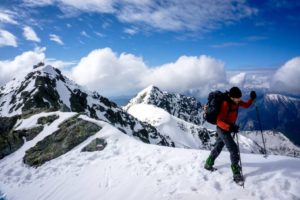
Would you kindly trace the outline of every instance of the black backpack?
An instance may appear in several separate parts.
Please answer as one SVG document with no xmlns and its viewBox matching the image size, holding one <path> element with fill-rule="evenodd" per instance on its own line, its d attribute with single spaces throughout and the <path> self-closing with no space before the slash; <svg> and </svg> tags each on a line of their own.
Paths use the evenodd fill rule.
<svg viewBox="0 0 300 200">
<path fill-rule="evenodd" d="M 216 124 L 218 114 L 219 114 L 221 107 L 223 101 L 228 99 L 228 94 L 220 91 L 212 91 L 214 92 L 210 92 L 208 96 L 208 101 L 205 107 L 203 116 L 206 121 L 212 124 Z"/>
</svg>

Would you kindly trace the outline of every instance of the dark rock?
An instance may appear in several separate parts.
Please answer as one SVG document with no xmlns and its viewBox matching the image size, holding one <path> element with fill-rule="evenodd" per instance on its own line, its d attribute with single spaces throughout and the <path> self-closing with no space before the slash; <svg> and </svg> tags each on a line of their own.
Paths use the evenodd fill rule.
<svg viewBox="0 0 300 200">
<path fill-rule="evenodd" d="M 73 148 L 78 145 L 86 139 L 100 130 L 101 130 L 101 127 L 93 123 L 77 118 L 79 116 L 76 116 L 64 122 L 59 126 L 59 130 L 56 131 L 39 142 L 33 147 L 26 151 L 23 161 L 30 166 L 38 167 L 48 161 L 58 157 L 64 154 Z"/>
<path fill-rule="evenodd" d="M 48 125 L 52 123 L 54 121 L 60 117 L 57 115 L 49 115 L 51 116 L 41 117 L 39 118 L 37 122 L 39 124 L 43 125 L 48 124 Z"/>
<path fill-rule="evenodd" d="M 97 151 L 101 151 L 107 146 L 107 142 L 103 139 L 101 138 L 97 138 L 95 139 L 88 144 L 88 145 L 81 150 L 84 152 L 90 152 Z"/>
<path fill-rule="evenodd" d="M 83 92 L 78 89 L 75 89 L 71 94 L 70 100 L 71 106 L 71 110 L 74 112 L 84 112 L 87 107 L 87 94 Z"/>
<path fill-rule="evenodd" d="M 33 66 L 33 69 L 37 69 L 36 68 L 46 65 L 42 62 L 37 63 L 39 64 Z"/>
<path fill-rule="evenodd" d="M 22 138 L 17 134 L 13 133 L 13 128 L 20 116 L 15 116 L 13 117 L 0 117 L 0 159 L 12 153 L 22 146 L 24 142 Z"/>
<path fill-rule="evenodd" d="M 29 129 L 15 130 L 14 129 L 13 134 L 16 135 L 21 138 L 24 137 L 26 138 L 26 142 L 27 141 L 31 140 L 39 134 L 44 128 L 43 126 L 39 126 Z"/>
</svg>

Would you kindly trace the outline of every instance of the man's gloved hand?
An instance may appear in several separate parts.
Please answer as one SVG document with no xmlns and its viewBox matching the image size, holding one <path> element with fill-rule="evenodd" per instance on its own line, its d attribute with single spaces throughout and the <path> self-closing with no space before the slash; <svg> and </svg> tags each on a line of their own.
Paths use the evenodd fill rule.
<svg viewBox="0 0 300 200">
<path fill-rule="evenodd" d="M 251 91 L 250 93 L 250 97 L 253 101 L 257 96 L 255 91 Z"/>
<path fill-rule="evenodd" d="M 237 133 L 239 132 L 239 126 L 235 124 L 234 124 L 230 126 L 230 132 Z"/>
</svg>

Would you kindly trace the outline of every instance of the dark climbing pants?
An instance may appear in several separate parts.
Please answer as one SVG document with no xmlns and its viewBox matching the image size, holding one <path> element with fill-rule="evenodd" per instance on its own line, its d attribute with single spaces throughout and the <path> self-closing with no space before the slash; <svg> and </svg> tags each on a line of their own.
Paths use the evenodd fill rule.
<svg viewBox="0 0 300 200">
<path fill-rule="evenodd" d="M 237 144 L 235 142 L 230 132 L 227 132 L 217 127 L 217 136 L 216 143 L 210 155 L 211 155 L 213 159 L 216 159 L 218 157 L 222 150 L 224 146 L 225 145 L 228 150 L 230 154 L 231 164 L 237 165 L 239 162 L 239 157 Z"/>
</svg>

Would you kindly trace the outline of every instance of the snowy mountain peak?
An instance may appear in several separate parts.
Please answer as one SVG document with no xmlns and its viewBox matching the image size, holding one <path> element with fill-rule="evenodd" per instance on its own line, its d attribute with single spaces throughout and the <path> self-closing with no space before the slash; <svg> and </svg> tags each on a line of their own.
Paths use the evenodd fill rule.
<svg viewBox="0 0 300 200">
<path fill-rule="evenodd" d="M 159 88 L 153 85 L 151 85 L 141 91 L 132 99 L 130 101 L 123 109 L 127 111 L 132 105 L 139 104 L 143 103 L 146 104 L 150 103 L 150 100 L 151 96 L 158 96 L 163 94 L 163 92 L 159 90 Z"/>
<path fill-rule="evenodd" d="M 113 125 L 126 134 L 131 135 L 144 142 L 164 145 L 168 146 L 172 146 L 171 142 L 161 136 L 153 126 L 142 122 L 125 112 L 113 102 L 95 92 L 87 91 L 65 76 L 57 69 L 49 65 L 45 66 L 41 65 L 35 67 L 24 79 L 20 81 L 16 80 L 11 81 L 0 90 L 0 117 L 10 117 L 18 115 L 29 116 L 43 112 L 61 111 L 66 112 L 73 111 L 71 112 L 83 113 L 93 118 L 107 122 Z"/>
<path fill-rule="evenodd" d="M 50 65 L 45 65 L 47 66 L 43 65 L 45 66 L 40 66 L 36 68 L 35 67 L 33 71 L 39 71 L 44 73 L 48 75 L 54 75 L 54 76 L 58 74 L 61 74 L 60 70 L 59 70 L 55 68 Z"/>
<path fill-rule="evenodd" d="M 11 116 L 20 114 L 24 114 L 24 112 L 30 112 L 34 110 L 58 110 L 62 108 L 71 111 L 72 107 L 70 99 L 74 93 L 76 89 L 82 90 L 82 88 L 62 74 L 59 70 L 49 65 L 45 66 L 39 66 L 34 68 L 31 72 L 27 74 L 23 80 L 17 80 L 15 79 L 9 82 L 1 89 L 0 94 L 0 116 Z"/>
<path fill-rule="evenodd" d="M 132 99 L 130 101 L 124 108 L 127 112 L 133 105 L 140 104 L 149 104 L 154 105 L 165 110 L 172 115 L 189 122 L 200 125 L 203 121 L 202 116 L 202 107 L 200 102 L 196 98 L 174 93 L 170 93 L 161 91 L 158 87 L 153 86 L 149 86 L 140 92 Z"/>
</svg>

